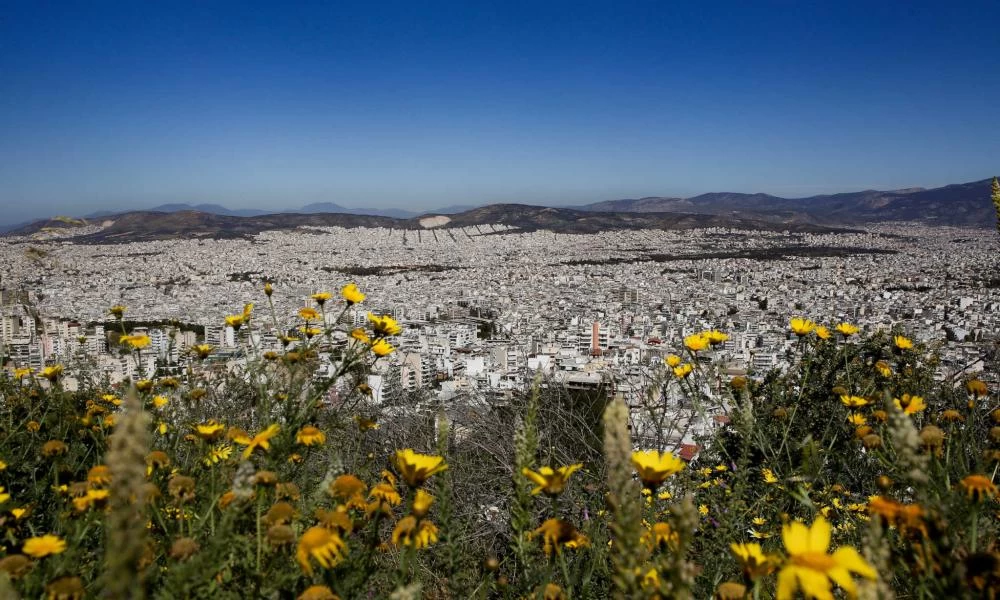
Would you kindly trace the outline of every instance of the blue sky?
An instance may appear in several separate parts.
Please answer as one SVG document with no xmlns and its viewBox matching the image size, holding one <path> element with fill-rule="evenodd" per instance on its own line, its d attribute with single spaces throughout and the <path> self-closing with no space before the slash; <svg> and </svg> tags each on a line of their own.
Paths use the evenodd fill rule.
<svg viewBox="0 0 1000 600">
<path fill-rule="evenodd" d="M 766 192 L 790 197 L 870 188 L 927 187 L 986 178 L 1000 171 L 1000 5 L 996 2 L 535 2 L 231 2 L 4 2 L 0 11 L 0 203 L 6 223 L 46 214 L 147 207 L 166 202 L 212 202 L 234 207 L 279 209 L 317 202 L 417 209 L 494 202 L 573 204 L 617 198 L 727 191 Z"/>
</svg>

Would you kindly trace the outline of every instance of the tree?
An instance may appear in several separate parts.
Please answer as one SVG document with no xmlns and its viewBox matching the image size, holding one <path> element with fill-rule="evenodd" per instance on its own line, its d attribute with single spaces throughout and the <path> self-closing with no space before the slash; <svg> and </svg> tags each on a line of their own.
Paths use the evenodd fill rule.
<svg viewBox="0 0 1000 600">
<path fill-rule="evenodd" d="M 999 233 L 1000 231 L 1000 183 L 995 175 L 992 181 L 992 189 L 991 198 L 997 214 L 997 227 Z"/>
</svg>

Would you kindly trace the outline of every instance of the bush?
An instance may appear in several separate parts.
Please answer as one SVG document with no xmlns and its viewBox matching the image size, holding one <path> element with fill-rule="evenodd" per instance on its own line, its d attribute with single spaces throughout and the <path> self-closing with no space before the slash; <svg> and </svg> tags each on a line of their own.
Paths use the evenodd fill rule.
<svg viewBox="0 0 1000 600">
<path fill-rule="evenodd" d="M 995 474 L 1000 453 L 1000 414 L 995 396 L 980 380 L 937 382 L 935 354 L 897 335 L 860 338 L 847 326 L 837 335 L 801 319 L 791 325 L 798 338 L 792 369 L 722 381 L 711 356 L 726 334 L 711 331 L 693 336 L 655 372 L 642 406 L 629 408 L 603 390 L 585 395 L 542 380 L 503 403 L 456 410 L 419 396 L 392 406 L 371 403 L 363 379 L 377 361 L 392 352 L 395 320 L 373 315 L 367 329 L 343 330 L 324 317 L 328 295 L 319 294 L 317 310 L 300 312 L 304 324 L 285 339 L 285 352 L 262 354 L 236 373 L 217 368 L 210 348 L 198 345 L 184 374 L 111 386 L 87 375 L 78 391 L 64 390 L 62 368 L 8 372 L 0 381 L 0 527 L 4 534 L 0 573 L 0 594 L 28 597 L 287 598 L 421 597 L 434 598 L 692 598 L 793 597 L 796 592 L 827 598 L 832 584 L 867 597 L 993 597 L 1000 588 Z M 698 438 L 699 452 L 686 463 L 675 453 L 693 423 L 716 423 Z M 253 308 L 228 318 L 243 333 L 255 326 Z M 313 377 L 321 357 L 335 365 L 332 378 Z M 123 333 L 123 343 L 138 353 L 149 341 Z M 343 293 L 350 303 L 364 300 L 356 288 Z"/>
</svg>

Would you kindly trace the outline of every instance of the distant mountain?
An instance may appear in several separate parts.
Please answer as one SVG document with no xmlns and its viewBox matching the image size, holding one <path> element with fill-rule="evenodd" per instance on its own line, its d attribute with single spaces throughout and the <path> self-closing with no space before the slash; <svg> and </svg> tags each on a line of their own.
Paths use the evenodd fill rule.
<svg viewBox="0 0 1000 600">
<path fill-rule="evenodd" d="M 753 230 L 836 231 L 832 228 L 806 223 L 779 223 L 720 215 L 669 213 L 611 213 L 511 204 L 502 204 L 481 207 L 453 215 L 422 216 L 408 219 L 341 213 L 285 213 L 243 217 L 194 211 L 161 212 L 141 211 L 112 216 L 113 223 L 99 231 L 73 237 L 73 241 L 84 243 L 122 243 L 174 239 L 225 238 L 246 238 L 267 230 L 290 230 L 302 227 L 378 227 L 408 230 L 423 230 L 427 236 L 430 228 L 440 229 L 467 228 L 466 235 L 490 235 L 506 233 L 503 229 L 497 230 L 492 226 L 503 225 L 514 228 L 516 232 L 547 230 L 559 233 L 594 233 L 602 231 L 629 229 L 684 229 L 708 227 L 728 227 Z M 29 235 L 44 231 L 51 221 L 43 220 L 13 231 L 8 235 Z"/>
<path fill-rule="evenodd" d="M 472 210 L 483 205 L 452 205 L 432 210 L 434 211 L 427 211 L 420 214 L 427 214 L 448 215 L 460 213 Z"/>
<path fill-rule="evenodd" d="M 833 225 L 855 225 L 876 221 L 912 220 L 938 224 L 989 227 L 995 222 L 995 213 L 990 200 L 990 179 L 968 183 L 951 185 L 933 189 L 914 188 L 884 191 L 873 190 L 798 198 L 784 198 L 766 194 L 710 193 L 688 198 L 654 197 L 597 202 L 580 208 L 586 210 L 632 212 L 676 212 L 735 216 L 776 221 L 802 221 Z"/>
<path fill-rule="evenodd" d="M 381 216 L 407 220 L 422 214 L 453 214 L 474 208 L 474 205 L 459 205 L 449 206 L 429 211 L 414 211 L 397 208 L 379 208 L 369 207 L 355 208 L 347 207 L 331 202 L 310 203 L 299 208 L 270 210 L 260 209 L 233 209 L 217 204 L 208 203 L 195 205 L 184 203 L 168 203 L 142 210 L 146 212 L 167 213 L 194 211 L 223 216 L 238 216 L 242 217 L 259 216 L 270 214 L 287 214 L 291 213 L 308 214 L 320 214 L 327 213 Z M 82 219 L 101 219 L 134 211 L 112 211 L 102 210 L 83 215 Z M 22 228 L 37 221 L 30 220 L 16 223 L 0 223 L 0 233 Z"/>
<path fill-rule="evenodd" d="M 833 231 L 833 228 L 806 223 L 781 223 L 765 220 L 716 215 L 659 212 L 655 213 L 605 212 L 514 204 L 493 204 L 452 215 L 446 227 L 476 227 L 493 224 L 508 225 L 522 231 L 548 230 L 558 233 L 593 233 L 612 230 L 658 229 L 671 230 L 713 227 L 726 227 L 752 230 Z"/>
<path fill-rule="evenodd" d="M 400 229 L 424 229 L 432 224 L 436 227 L 478 227 L 501 224 L 527 231 L 543 229 L 561 233 L 579 233 L 638 228 L 675 229 L 706 227 L 807 231 L 821 231 L 839 227 L 857 227 L 880 221 L 919 221 L 931 224 L 990 227 L 995 223 L 995 211 L 990 199 L 990 179 L 932 189 L 873 190 L 798 198 L 784 198 L 767 194 L 709 193 L 689 198 L 655 197 L 607 201 L 579 207 L 547 207 L 518 204 L 496 204 L 478 207 L 454 206 L 422 214 L 400 209 L 347 208 L 333 203 L 314 203 L 289 212 L 275 213 L 255 209 L 233 210 L 214 204 L 164 204 L 154 211 L 127 212 L 115 215 L 94 214 L 101 219 L 115 222 L 98 233 L 77 236 L 80 241 L 107 242 L 198 237 L 246 237 L 266 230 L 291 229 L 304 226 L 385 227 Z M 8 235 L 22 235 L 74 226 L 79 223 L 66 217 L 55 217 L 9 228 Z M 487 226 L 478 233 L 497 233 Z"/>
<path fill-rule="evenodd" d="M 268 214 L 289 213 L 314 214 L 331 213 L 382 216 L 397 218 L 410 218 L 415 216 L 419 213 L 402 209 L 356 208 L 345 207 L 331 202 L 310 203 L 298 209 L 273 210 L 251 209 L 232 209 L 216 204 L 203 204 L 193 205 L 181 203 L 165 204 L 151 208 L 148 212 L 165 212 L 169 213 L 192 210 L 211 214 L 227 216 L 259 216 Z"/>
<path fill-rule="evenodd" d="M 217 204 L 203 204 L 193 205 L 181 203 L 168 203 L 149 209 L 149 212 L 162 212 L 169 213 L 187 211 L 196 211 L 219 215 L 232 216 L 257 216 L 271 213 L 270 211 L 255 209 L 239 209 L 233 210 Z"/>
<path fill-rule="evenodd" d="M 320 203 L 313 203 L 306 205 L 299 209 L 286 211 L 284 212 L 315 213 L 350 213 L 350 210 L 338 204 L 330 202 L 322 202 Z"/>
</svg>

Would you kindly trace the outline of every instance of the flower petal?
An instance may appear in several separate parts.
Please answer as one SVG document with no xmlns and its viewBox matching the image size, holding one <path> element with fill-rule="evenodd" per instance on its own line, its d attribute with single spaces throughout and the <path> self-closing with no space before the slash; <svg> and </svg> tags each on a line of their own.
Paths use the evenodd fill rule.
<svg viewBox="0 0 1000 600">
<path fill-rule="evenodd" d="M 782 531 L 782 537 L 784 545 L 790 555 L 796 555 L 806 553 L 809 549 L 809 544 L 810 530 L 801 522 L 796 521 L 789 524 L 784 525 Z"/>
<path fill-rule="evenodd" d="M 830 584 L 826 574 L 822 572 L 806 568 L 797 569 L 796 573 L 805 598 L 814 598 L 817 600 L 833 600 L 833 597 Z"/>
<path fill-rule="evenodd" d="M 809 530 L 808 550 L 812 552 L 816 552 L 825 554 L 830 544 L 831 530 L 831 526 L 821 514 L 815 520 Z"/>
<path fill-rule="evenodd" d="M 793 566 L 783 568 L 779 573 L 777 579 L 776 600 L 793 600 L 798 586 L 796 574 L 798 568 Z"/>
<path fill-rule="evenodd" d="M 856 586 L 850 573 L 846 568 L 840 567 L 835 567 L 828 570 L 827 573 L 828 577 L 840 586 L 850 598 L 856 598 Z"/>
<path fill-rule="evenodd" d="M 873 580 L 877 578 L 877 573 L 853 547 L 845 546 L 837 549 L 833 554 L 833 558 L 839 567 L 858 574 L 866 578 Z"/>
</svg>

